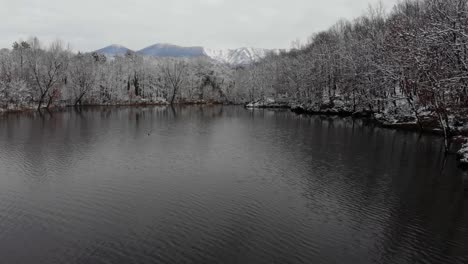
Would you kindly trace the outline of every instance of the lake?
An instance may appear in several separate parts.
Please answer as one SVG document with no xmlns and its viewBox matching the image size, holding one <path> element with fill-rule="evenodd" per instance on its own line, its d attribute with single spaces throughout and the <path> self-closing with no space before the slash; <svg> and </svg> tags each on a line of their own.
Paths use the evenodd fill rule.
<svg viewBox="0 0 468 264">
<path fill-rule="evenodd" d="M 89 107 L 78 111 L 71 109 L 39 115 L 35 113 L 8 114 L 0 117 L 0 262 L 9 264 L 100 263 L 421 263 L 468 263 L 468 195 L 464 192 L 462 180 L 466 173 L 458 169 L 454 156 L 445 157 L 442 151 L 442 140 L 436 137 L 375 127 L 354 119 L 298 115 L 285 110 L 249 110 L 234 106 L 189 106 L 185 107 Z"/>
</svg>

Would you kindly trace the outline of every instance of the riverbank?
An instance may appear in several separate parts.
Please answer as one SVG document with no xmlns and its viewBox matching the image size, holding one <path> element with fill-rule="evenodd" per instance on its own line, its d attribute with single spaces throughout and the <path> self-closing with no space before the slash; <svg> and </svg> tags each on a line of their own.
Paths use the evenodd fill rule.
<svg viewBox="0 0 468 264">
<path fill-rule="evenodd" d="M 139 107 L 142 106 L 170 106 L 171 104 L 165 100 L 150 101 L 138 100 L 130 101 L 107 103 L 86 103 L 78 105 L 62 102 L 58 104 L 51 105 L 49 108 L 43 107 L 39 110 L 44 111 L 52 110 L 51 111 L 69 108 L 76 107 L 78 108 L 83 107 L 108 107 L 131 106 Z M 5 107 L 0 107 L 0 114 L 15 113 L 27 112 L 38 111 L 37 104 L 24 104 L 22 105 L 9 105 Z M 233 105 L 229 102 L 223 102 L 208 100 L 185 100 L 181 101 L 177 101 L 172 105 Z"/>
<path fill-rule="evenodd" d="M 348 117 L 363 119 L 377 126 L 385 128 L 417 132 L 420 133 L 432 134 L 444 137 L 444 132 L 436 115 L 430 111 L 420 111 L 417 118 L 408 111 L 400 111 L 390 110 L 378 112 L 363 108 L 359 109 L 354 109 L 342 103 L 324 104 L 321 105 L 315 104 L 292 103 L 285 100 L 281 101 L 276 101 L 271 98 L 266 100 L 261 100 L 249 103 L 245 105 L 246 108 L 271 109 L 289 109 L 296 114 L 317 115 Z M 460 168 L 468 169 L 468 116 L 464 113 L 459 113 L 458 115 L 454 114 L 450 116 L 450 127 L 449 142 L 452 147 L 459 150 L 453 151 L 457 156 Z"/>
<path fill-rule="evenodd" d="M 297 114 L 337 116 L 364 119 L 368 122 L 380 127 L 392 129 L 411 131 L 422 133 L 434 134 L 440 136 L 445 136 L 436 118 L 429 112 L 424 113 L 419 116 L 420 123 L 418 123 L 415 117 L 407 113 L 375 112 L 365 109 L 353 111 L 347 107 L 340 106 L 335 104 L 331 107 L 327 104 L 322 106 L 292 103 L 286 101 L 264 100 L 243 105 L 247 108 L 270 109 L 288 109 Z M 453 116 L 450 134 L 451 142 L 456 150 L 452 152 L 456 154 L 461 168 L 468 169 L 468 126 L 467 117 L 462 118 Z M 134 106 L 134 107 L 145 106 L 171 106 L 167 101 L 150 102 L 148 101 L 134 101 L 132 102 L 126 102 L 102 104 L 84 104 L 77 107 L 94 107 L 98 106 L 105 107 Z M 29 106 L 0 108 L 0 114 L 37 111 L 37 106 L 31 105 Z M 231 103 L 211 101 L 198 100 L 196 101 L 181 101 L 174 104 L 176 105 L 214 105 L 231 104 Z M 67 104 L 58 104 L 50 107 L 51 111 L 64 109 L 78 106 Z M 43 108 L 42 110 L 46 111 L 50 109 Z"/>
</svg>

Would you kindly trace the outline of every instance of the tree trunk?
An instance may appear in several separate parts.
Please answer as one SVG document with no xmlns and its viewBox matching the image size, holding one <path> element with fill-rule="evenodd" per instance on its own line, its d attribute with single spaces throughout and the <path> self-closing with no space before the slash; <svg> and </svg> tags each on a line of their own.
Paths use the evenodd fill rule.
<svg viewBox="0 0 468 264">
<path fill-rule="evenodd" d="M 41 94 L 41 96 L 39 100 L 37 110 L 40 111 L 42 105 L 45 97 L 46 95 L 46 93 L 42 93 L 44 94 Z"/>
<path fill-rule="evenodd" d="M 355 89 L 352 90 L 353 100 L 353 112 L 356 112 L 356 94 Z"/>
<path fill-rule="evenodd" d="M 42 100 L 40 100 L 38 104 L 37 111 L 40 111 L 41 110 Z"/>
<path fill-rule="evenodd" d="M 53 96 L 49 95 L 49 99 L 47 104 L 46 109 L 50 109 L 49 108 L 52 102 L 52 97 Z"/>
<path fill-rule="evenodd" d="M 78 103 L 81 107 L 82 101 L 83 96 L 84 98 L 85 93 L 82 93 L 76 100 L 74 105 L 77 106 L 78 106 Z"/>
<path fill-rule="evenodd" d="M 176 87 L 174 87 L 173 92 L 170 103 L 172 106 L 174 103 L 178 88 Z"/>
<path fill-rule="evenodd" d="M 136 74 L 135 72 L 133 80 L 133 84 L 135 88 L 135 96 L 139 96 L 141 95 L 140 92 L 140 86 L 138 78 Z"/>
<path fill-rule="evenodd" d="M 445 152 L 448 153 L 449 151 L 450 146 L 449 141 L 449 137 L 447 129 L 445 125 L 442 117 L 440 113 L 438 111 L 437 115 L 438 114 L 440 124 L 441 124 L 444 135 L 444 144 Z"/>
<path fill-rule="evenodd" d="M 421 132 L 423 131 L 423 125 L 420 118 L 419 113 L 418 113 L 416 108 L 411 97 L 408 97 L 407 95 L 407 100 L 411 107 L 414 113 L 419 127 Z"/>
</svg>

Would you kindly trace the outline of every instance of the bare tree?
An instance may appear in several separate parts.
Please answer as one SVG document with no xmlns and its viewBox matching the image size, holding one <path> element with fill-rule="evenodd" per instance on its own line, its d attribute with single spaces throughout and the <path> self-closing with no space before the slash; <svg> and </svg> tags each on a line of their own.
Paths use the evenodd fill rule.
<svg viewBox="0 0 468 264">
<path fill-rule="evenodd" d="M 63 48 L 61 42 L 57 41 L 51 44 L 49 48 L 46 50 L 41 49 L 39 41 L 35 38 L 30 42 L 31 46 L 28 56 L 29 69 L 33 77 L 38 94 L 38 105 L 37 109 L 40 110 L 47 95 L 49 98 L 47 108 L 49 107 L 61 87 L 56 86 L 63 80 L 68 64 L 67 54 Z"/>
<path fill-rule="evenodd" d="M 92 89 L 96 82 L 97 68 L 97 63 L 95 59 L 90 55 L 84 54 L 77 54 L 72 60 L 68 72 L 68 77 L 74 98 L 74 105 L 77 106 L 82 104 L 83 97 Z"/>
<path fill-rule="evenodd" d="M 160 66 L 161 75 L 165 85 L 169 87 L 172 90 L 170 98 L 170 104 L 174 104 L 176 97 L 185 81 L 188 73 L 187 70 L 187 64 L 182 60 L 170 59 L 163 62 Z"/>
</svg>

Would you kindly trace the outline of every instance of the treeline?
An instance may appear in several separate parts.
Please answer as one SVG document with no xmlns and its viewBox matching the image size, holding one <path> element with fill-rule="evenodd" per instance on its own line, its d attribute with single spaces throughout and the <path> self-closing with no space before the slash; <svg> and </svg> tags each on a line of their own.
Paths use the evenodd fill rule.
<svg viewBox="0 0 468 264">
<path fill-rule="evenodd" d="M 327 111 L 360 112 L 365 111 L 389 122 L 415 122 L 421 127 L 437 124 L 447 137 L 466 122 L 468 97 L 468 0 L 411 0 L 398 3 L 389 13 L 385 13 L 381 7 L 373 7 L 367 14 L 352 21 L 340 21 L 328 30 L 312 36 L 308 44 L 284 54 L 270 56 L 249 68 L 244 69 L 240 81 L 248 88 L 250 100 L 262 100 L 269 98 L 281 99 L 296 103 L 300 107 L 313 112 Z"/>
<path fill-rule="evenodd" d="M 235 97 L 231 75 L 233 71 L 227 66 L 217 64 L 207 58 L 187 59 L 159 58 L 142 57 L 133 53 L 129 53 L 124 56 L 110 58 L 94 53 L 74 53 L 64 48 L 61 42 L 57 41 L 44 48 L 37 38 L 32 38 L 28 41 L 20 41 L 14 43 L 11 49 L 4 49 L 0 51 L 0 109 L 48 108 L 57 105 L 104 105 L 127 104 L 160 103 L 221 103 L 229 101 Z"/>
</svg>

